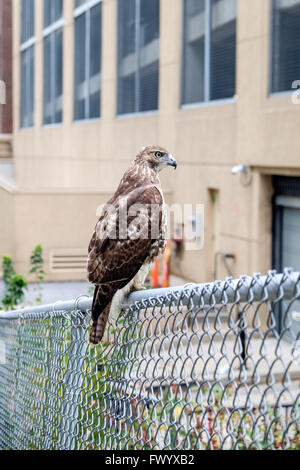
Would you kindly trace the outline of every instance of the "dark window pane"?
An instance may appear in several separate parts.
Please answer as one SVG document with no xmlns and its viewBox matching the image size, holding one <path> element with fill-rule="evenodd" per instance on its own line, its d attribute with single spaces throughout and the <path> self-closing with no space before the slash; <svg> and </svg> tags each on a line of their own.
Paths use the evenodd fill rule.
<svg viewBox="0 0 300 470">
<path fill-rule="evenodd" d="M 139 111 L 143 112 L 144 111 L 156 110 L 158 106 L 158 91 L 159 85 L 158 81 L 159 77 L 159 65 L 158 61 L 148 66 L 141 69 L 140 76 L 140 107 Z"/>
<path fill-rule="evenodd" d="M 62 17 L 63 13 L 63 0 L 54 0 L 54 8 L 53 6 L 54 11 L 53 16 L 53 20 L 54 22 L 58 20 Z"/>
<path fill-rule="evenodd" d="M 200 0 L 189 0 L 186 4 L 187 13 L 189 16 L 193 16 L 198 14 L 204 12 L 205 6 L 205 0 L 204 1 Z"/>
<path fill-rule="evenodd" d="M 79 7 L 80 6 L 85 3 L 86 3 L 87 0 L 75 0 L 75 8 Z"/>
<path fill-rule="evenodd" d="M 205 101 L 229 98 L 234 96 L 235 92 L 236 41 L 236 0 L 201 0 L 184 0 L 184 29 L 182 103 L 186 104 L 197 103 Z"/>
<path fill-rule="evenodd" d="M 44 27 L 46 27 L 60 19 L 62 17 L 62 13 L 63 1 L 61 0 L 44 0 Z"/>
<path fill-rule="evenodd" d="M 234 96 L 235 92 L 235 77 L 236 55 L 236 0 L 211 0 L 211 47 L 210 70 L 210 99 L 213 100 L 229 98 Z"/>
<path fill-rule="evenodd" d="M 143 46 L 150 43 L 154 40 L 159 38 L 159 0 L 151 0 L 149 3 L 149 0 L 141 0 L 140 5 L 141 12 L 140 13 L 141 17 L 140 18 L 140 45 Z"/>
<path fill-rule="evenodd" d="M 23 43 L 29 39 L 34 36 L 34 0 L 22 0 L 21 17 L 21 42 Z"/>
<path fill-rule="evenodd" d="M 33 126 L 34 122 L 34 82 L 35 84 L 34 77 L 34 46 L 33 46 L 29 48 L 29 81 L 28 85 L 29 93 L 29 98 L 28 111 L 29 119 L 28 117 L 29 126 Z"/>
<path fill-rule="evenodd" d="M 63 95 L 62 97 L 63 89 L 63 31 L 61 28 L 54 33 L 54 50 L 55 54 L 54 61 L 54 65 L 55 69 L 54 74 L 55 79 L 54 80 L 54 122 L 57 123 L 62 122 L 62 103 Z"/>
<path fill-rule="evenodd" d="M 52 21 L 51 16 L 51 6 L 53 2 L 53 0 L 44 0 L 44 27 L 45 27 L 51 24 Z"/>
<path fill-rule="evenodd" d="M 122 114 L 153 110 L 157 109 L 158 105 L 159 58 L 159 0 L 141 0 L 138 2 L 135 0 L 124 1 L 118 0 L 118 114 Z"/>
<path fill-rule="evenodd" d="M 52 113 L 51 84 L 52 80 L 51 79 L 51 36 L 47 36 L 44 40 L 44 72 L 43 76 L 44 84 L 44 92 L 43 115 L 43 120 L 44 124 L 49 124 L 52 122 L 52 118 L 53 112 Z"/>
<path fill-rule="evenodd" d="M 121 90 L 119 101 L 119 109 L 118 114 L 135 113 L 135 104 L 136 100 L 135 95 L 135 85 L 136 79 L 135 81 L 136 75 L 134 74 L 129 74 L 121 80 Z"/>
<path fill-rule="evenodd" d="M 34 118 L 34 46 L 29 46 L 21 52 L 21 127 L 29 127 L 33 126 Z M 23 43 L 34 37 L 34 0 L 22 0 L 21 7 L 21 42 Z"/>
<path fill-rule="evenodd" d="M 74 120 L 82 119 L 99 118 L 101 106 L 101 52 L 102 18 L 101 12 L 102 10 L 102 3 L 97 3 L 94 7 L 90 8 L 75 18 L 75 75 L 74 98 Z"/>
<path fill-rule="evenodd" d="M 26 78 L 27 76 L 27 50 L 23 52 L 22 51 L 21 58 L 21 127 L 25 127 L 26 120 L 27 116 L 27 86 L 26 88 L 27 82 Z"/>
<path fill-rule="evenodd" d="M 101 76 L 101 3 L 91 9 L 90 16 L 91 14 L 90 23 L 90 66 L 89 89 L 89 101 L 89 118 L 96 118 L 100 116 L 100 98 Z"/>
<path fill-rule="evenodd" d="M 272 56 L 272 76 L 271 87 L 273 92 L 277 92 L 291 90 L 293 81 L 298 80 L 300 76 L 300 0 L 275 0 L 273 4 L 273 33 Z"/>
<path fill-rule="evenodd" d="M 126 2 L 119 0 L 118 3 L 118 114 L 131 113 L 135 112 L 135 91 L 137 62 L 136 51 L 136 15 L 135 0 L 129 0 Z"/>
<path fill-rule="evenodd" d="M 75 68 L 74 99 L 74 119 L 76 120 L 85 118 L 85 105 L 87 97 L 87 88 L 86 65 L 86 52 L 85 54 L 86 46 L 85 48 L 86 27 L 85 14 L 83 14 L 75 19 Z"/>
<path fill-rule="evenodd" d="M 125 57 L 136 50 L 136 40 L 135 35 L 136 19 L 136 15 L 135 0 L 127 0 L 126 2 L 119 0 L 118 3 L 118 46 L 119 46 L 118 50 L 120 58 Z"/>
<path fill-rule="evenodd" d="M 143 111 L 156 110 L 158 106 L 159 69 L 159 0 L 153 0 L 150 2 L 147 0 L 141 0 L 140 35 L 139 45 L 140 47 L 140 71 L 139 76 L 140 80 L 139 89 L 140 94 L 138 111 Z"/>
<path fill-rule="evenodd" d="M 21 127 L 29 127 L 33 126 L 34 121 L 33 117 L 34 113 L 34 46 L 32 46 L 23 51 L 21 55 Z"/>
<path fill-rule="evenodd" d="M 205 0 L 185 0 L 184 9 L 184 33 L 183 66 L 183 93 L 182 100 L 183 104 L 187 104 L 201 102 L 204 100 L 204 88 L 205 66 Z"/>
<path fill-rule="evenodd" d="M 62 79 L 62 65 L 63 31 L 61 27 L 44 38 L 44 101 L 43 120 L 44 124 L 60 123 L 62 120 L 62 90 L 63 86 Z"/>
</svg>

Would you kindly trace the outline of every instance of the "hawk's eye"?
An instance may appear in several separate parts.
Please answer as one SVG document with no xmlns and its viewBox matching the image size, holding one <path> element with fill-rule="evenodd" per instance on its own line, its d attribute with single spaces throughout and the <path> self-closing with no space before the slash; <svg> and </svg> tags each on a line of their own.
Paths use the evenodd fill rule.
<svg viewBox="0 0 300 470">
<path fill-rule="evenodd" d="M 159 159 L 160 158 L 162 157 L 162 153 L 158 151 L 154 153 L 154 156 Z"/>
</svg>

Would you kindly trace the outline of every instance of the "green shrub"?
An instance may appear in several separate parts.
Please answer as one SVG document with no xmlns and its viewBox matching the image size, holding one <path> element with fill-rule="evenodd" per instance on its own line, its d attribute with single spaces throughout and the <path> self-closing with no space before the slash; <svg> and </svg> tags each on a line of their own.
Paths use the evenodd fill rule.
<svg viewBox="0 0 300 470">
<path fill-rule="evenodd" d="M 42 301 L 42 290 L 40 284 L 44 279 L 44 268 L 43 249 L 41 244 L 37 244 L 34 248 L 31 254 L 30 259 L 30 264 L 31 268 L 29 272 L 31 274 L 35 274 L 35 283 L 36 281 L 38 287 L 38 291 L 36 299 L 37 303 Z"/>
<path fill-rule="evenodd" d="M 13 275 L 16 274 L 14 269 L 13 264 L 12 258 L 8 255 L 3 255 L 2 260 L 2 264 L 3 280 L 6 286 L 8 285 Z"/>
<path fill-rule="evenodd" d="M 24 291 L 27 287 L 27 282 L 25 277 L 19 274 L 13 274 L 10 279 L 7 285 L 4 297 L 2 300 L 4 307 L 8 310 L 12 309 L 15 306 L 21 303 L 24 297 Z"/>
</svg>

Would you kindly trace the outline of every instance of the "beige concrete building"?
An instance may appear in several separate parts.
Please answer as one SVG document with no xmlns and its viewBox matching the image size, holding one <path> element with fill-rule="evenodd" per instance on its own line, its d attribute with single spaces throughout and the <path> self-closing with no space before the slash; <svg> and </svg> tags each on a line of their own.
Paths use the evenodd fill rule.
<svg viewBox="0 0 300 470">
<path fill-rule="evenodd" d="M 294 242 L 299 234 L 300 128 L 300 107 L 295 80 L 300 80 L 299 26 L 300 20 L 300 1 L 296 0 L 157 0 L 156 9 L 149 12 L 141 0 L 105 0 L 52 2 L 62 5 L 61 14 L 56 11 L 47 23 L 45 1 L 31 0 L 20 1 L 14 0 L 13 5 L 13 141 L 14 183 L 0 179 L 1 251 L 12 253 L 18 271 L 27 274 L 30 252 L 35 244 L 42 243 L 45 256 L 46 280 L 77 280 L 85 278 L 84 266 L 88 244 L 96 219 L 96 208 L 110 197 L 130 161 L 142 146 L 154 143 L 164 146 L 178 159 L 178 169 L 163 172 L 162 181 L 168 203 L 203 203 L 205 208 L 205 238 L 202 250 L 184 252 L 181 268 L 188 279 L 201 282 L 228 276 L 220 253 L 236 255 L 226 260 L 234 277 L 259 271 L 264 273 L 275 265 L 282 267 L 285 242 L 294 249 L 292 256 L 296 268 L 300 269 L 300 253 Z M 33 21 L 23 38 L 22 28 L 26 7 L 33 15 Z M 284 222 L 287 218 L 295 229 L 289 242 L 284 241 Z M 243 164 L 248 167 L 247 173 L 232 175 L 232 167 Z M 290 59 L 284 62 L 280 43 L 283 39 Z M 135 47 L 125 43 L 130 31 L 135 33 Z M 147 30 L 138 19 L 148 14 L 151 18 Z M 48 36 L 55 57 L 46 57 Z M 56 75 L 61 54 L 62 72 L 59 80 Z M 83 68 L 89 78 L 78 79 Z M 293 177 L 294 179 L 274 179 L 274 175 Z M 289 41 L 295 46 L 294 56 L 288 48 Z M 82 83 L 88 83 L 89 97 L 82 87 Z M 54 108 L 47 108 L 52 93 Z M 290 21 L 288 32 L 279 30 Z M 280 70 L 286 70 L 288 76 L 280 77 Z M 151 14 L 155 16 L 158 28 L 153 25 Z M 59 30 L 60 38 L 51 39 Z M 135 21 L 131 27 L 131 12 Z M 97 30 L 102 34 L 96 41 Z M 98 110 L 97 95 L 101 104 Z"/>
</svg>

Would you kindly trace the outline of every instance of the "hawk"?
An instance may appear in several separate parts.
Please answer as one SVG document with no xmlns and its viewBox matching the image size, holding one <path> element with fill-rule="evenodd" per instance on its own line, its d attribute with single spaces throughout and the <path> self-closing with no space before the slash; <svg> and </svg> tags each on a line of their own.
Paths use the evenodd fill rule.
<svg viewBox="0 0 300 470">
<path fill-rule="evenodd" d="M 164 198 L 158 173 L 165 167 L 170 166 L 177 168 L 177 163 L 173 156 L 165 149 L 159 146 L 149 146 L 142 149 L 123 176 L 117 189 L 113 196 L 104 207 L 97 223 L 88 248 L 88 261 L 87 265 L 88 279 L 95 287 L 92 308 L 92 326 L 90 332 L 90 340 L 91 344 L 97 344 L 101 341 L 109 315 L 117 312 L 121 305 L 123 300 L 132 290 L 141 290 L 153 260 L 165 250 L 165 239 L 167 224 Z"/>
</svg>

